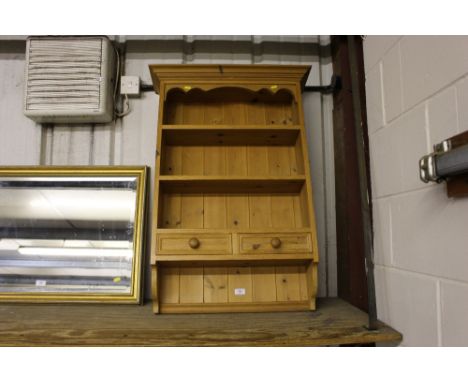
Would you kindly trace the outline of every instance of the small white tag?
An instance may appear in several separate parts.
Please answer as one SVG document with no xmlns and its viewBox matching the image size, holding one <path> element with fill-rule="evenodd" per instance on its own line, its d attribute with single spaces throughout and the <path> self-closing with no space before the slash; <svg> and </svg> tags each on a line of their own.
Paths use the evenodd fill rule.
<svg viewBox="0 0 468 382">
<path fill-rule="evenodd" d="M 234 294 L 237 296 L 242 296 L 246 294 L 246 292 L 245 288 L 235 288 L 234 290 Z"/>
<path fill-rule="evenodd" d="M 35 285 L 38 287 L 42 287 L 46 286 L 47 282 L 46 280 L 36 280 Z"/>
</svg>

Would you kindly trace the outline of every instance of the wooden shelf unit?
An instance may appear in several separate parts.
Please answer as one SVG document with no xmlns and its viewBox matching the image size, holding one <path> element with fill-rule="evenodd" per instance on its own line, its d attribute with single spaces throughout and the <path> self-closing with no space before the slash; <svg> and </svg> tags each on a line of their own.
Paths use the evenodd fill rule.
<svg viewBox="0 0 468 382">
<path fill-rule="evenodd" d="M 306 310 L 315 309 L 318 257 L 306 137 L 302 112 L 301 89 L 310 68 L 303 66 L 229 65 L 150 65 L 155 89 L 160 95 L 152 244 L 152 292 L 154 313 Z"/>
</svg>

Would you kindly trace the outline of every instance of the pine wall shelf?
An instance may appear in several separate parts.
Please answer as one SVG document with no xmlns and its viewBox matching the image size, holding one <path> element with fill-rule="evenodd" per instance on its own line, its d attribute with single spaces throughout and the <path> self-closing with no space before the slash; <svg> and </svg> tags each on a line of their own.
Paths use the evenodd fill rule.
<svg viewBox="0 0 468 382">
<path fill-rule="evenodd" d="M 253 312 L 266 311 L 314 310 L 317 286 L 317 272 L 318 254 L 307 145 L 302 106 L 301 91 L 309 72 L 310 66 L 258 65 L 149 65 L 155 90 L 160 95 L 159 106 L 151 263 L 153 309 L 155 313 Z"/>
</svg>

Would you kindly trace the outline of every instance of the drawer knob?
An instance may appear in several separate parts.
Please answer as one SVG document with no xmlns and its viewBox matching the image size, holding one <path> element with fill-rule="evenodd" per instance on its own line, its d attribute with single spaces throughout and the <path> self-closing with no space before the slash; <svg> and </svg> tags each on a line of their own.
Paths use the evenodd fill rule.
<svg viewBox="0 0 468 382">
<path fill-rule="evenodd" d="M 191 238 L 189 241 L 189 246 L 193 249 L 197 249 L 200 245 L 200 241 L 196 238 Z"/>
<path fill-rule="evenodd" d="M 272 238 L 271 242 L 271 246 L 276 249 L 278 249 L 281 245 L 281 240 L 278 238 Z"/>
</svg>

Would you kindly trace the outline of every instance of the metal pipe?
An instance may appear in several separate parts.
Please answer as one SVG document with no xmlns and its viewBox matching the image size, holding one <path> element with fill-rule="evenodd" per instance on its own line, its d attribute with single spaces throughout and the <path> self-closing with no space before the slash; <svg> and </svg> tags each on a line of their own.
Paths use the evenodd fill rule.
<svg viewBox="0 0 468 382">
<path fill-rule="evenodd" d="M 341 87 L 341 77 L 333 75 L 331 81 L 329 85 L 319 86 L 305 86 L 303 90 L 305 92 L 318 92 L 326 94 L 332 93 L 336 90 L 339 90 Z M 155 90 L 152 84 L 140 83 L 140 92 L 151 92 Z"/>
<path fill-rule="evenodd" d="M 435 162 L 436 172 L 437 176 L 444 178 L 448 176 L 452 176 L 462 174 L 468 172 L 468 145 L 465 145 L 438 155 L 437 156 Z"/>
</svg>

